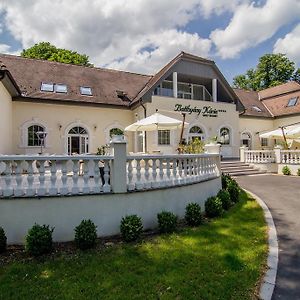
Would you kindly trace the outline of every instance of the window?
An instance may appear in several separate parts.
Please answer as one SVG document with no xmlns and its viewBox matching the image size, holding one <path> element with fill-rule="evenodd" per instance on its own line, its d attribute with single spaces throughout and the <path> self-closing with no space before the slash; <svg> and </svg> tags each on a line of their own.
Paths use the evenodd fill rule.
<svg viewBox="0 0 300 300">
<path fill-rule="evenodd" d="M 261 138 L 261 146 L 264 147 L 268 147 L 268 139 L 266 138 Z"/>
<path fill-rule="evenodd" d="M 81 95 L 85 95 L 92 96 L 92 91 L 91 87 L 84 87 L 82 86 L 81 85 L 80 90 Z"/>
<path fill-rule="evenodd" d="M 82 134 L 88 134 L 86 130 L 87 129 L 82 128 L 84 127 L 76 126 L 69 130 L 68 134 L 77 134 L 75 135 Z"/>
<path fill-rule="evenodd" d="M 201 140 L 204 140 L 205 138 L 204 132 L 203 132 L 202 128 L 201 128 L 198 126 L 194 126 L 190 128 L 189 132 L 189 136 L 188 140 L 190 141 L 194 141 L 197 138 Z"/>
<path fill-rule="evenodd" d="M 64 84 L 55 84 L 55 92 L 60 93 L 67 93 L 67 86 Z"/>
<path fill-rule="evenodd" d="M 28 134 L 27 145 L 30 146 L 41 146 L 42 142 L 43 138 L 42 140 L 40 133 L 44 132 L 44 127 L 37 125 L 33 125 L 29 127 L 28 128 Z"/>
<path fill-rule="evenodd" d="M 170 145 L 170 130 L 158 130 L 158 145 Z"/>
<path fill-rule="evenodd" d="M 223 145 L 229 145 L 230 143 L 230 130 L 228 128 L 224 127 L 220 129 L 220 143 Z"/>
<path fill-rule="evenodd" d="M 112 128 L 109 132 L 110 137 L 112 137 L 114 135 L 123 135 L 124 133 L 122 129 L 116 128 Z"/>
<path fill-rule="evenodd" d="M 298 100 L 298 97 L 292 97 L 294 98 L 290 98 L 288 102 L 287 107 L 291 107 L 296 105 Z"/>
<path fill-rule="evenodd" d="M 257 106 L 252 106 L 253 109 L 257 112 L 262 112 L 262 110 Z"/>
<path fill-rule="evenodd" d="M 54 87 L 53 83 L 49 83 L 43 82 L 41 84 L 41 91 L 52 92 L 54 91 Z"/>
<path fill-rule="evenodd" d="M 249 148 L 251 148 L 251 134 L 249 133 L 242 133 L 241 138 L 241 146 L 245 146 Z"/>
</svg>

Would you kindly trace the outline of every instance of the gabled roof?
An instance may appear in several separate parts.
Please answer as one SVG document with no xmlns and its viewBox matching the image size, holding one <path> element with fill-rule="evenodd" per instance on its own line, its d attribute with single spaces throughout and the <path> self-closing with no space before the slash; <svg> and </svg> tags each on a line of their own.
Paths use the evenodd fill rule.
<svg viewBox="0 0 300 300">
<path fill-rule="evenodd" d="M 276 96 L 285 94 L 296 91 L 300 91 L 300 84 L 295 81 L 291 81 L 289 82 L 272 87 L 259 91 L 259 94 L 260 100 L 264 100 Z"/>
<path fill-rule="evenodd" d="M 137 101 L 145 95 L 150 89 L 154 87 L 167 72 L 177 63 L 181 60 L 195 61 L 195 62 L 207 64 L 213 67 L 214 69 L 222 79 L 223 83 L 233 98 L 237 100 L 237 98 L 235 94 L 223 75 L 220 71 L 216 65 L 214 61 L 197 56 L 187 53 L 182 51 L 158 72 L 149 80 L 145 86 L 136 96 L 133 100 L 133 103 L 137 102 Z"/>
<path fill-rule="evenodd" d="M 23 57 L 0 54 L 0 60 L 10 72 L 18 85 L 22 93 L 22 98 L 36 99 L 40 101 L 47 100 L 88 103 L 93 104 L 103 104 L 123 106 L 128 106 L 131 104 L 127 101 L 122 101 L 117 95 L 117 90 L 124 92 L 129 100 L 133 99 L 151 78 L 151 76 L 121 71 L 106 69 L 80 66 L 61 63 L 35 59 L 21 58 Z M 41 82 L 66 84 L 68 88 L 67 94 L 51 92 L 43 92 L 40 90 Z M 92 88 L 93 96 L 84 96 L 80 94 L 80 86 L 87 86 Z"/>
<path fill-rule="evenodd" d="M 0 67 L 0 80 L 3 84 L 12 97 L 18 96 L 22 93 L 21 92 L 16 82 L 11 74 L 6 68 L 7 67 L 3 65 L 1 66 Z"/>
<path fill-rule="evenodd" d="M 259 100 L 259 96 L 257 91 L 253 91 L 241 89 L 234 89 L 234 91 L 240 100 L 243 105 L 245 109 L 245 111 L 241 114 L 249 116 L 266 117 L 272 117 L 272 115 L 262 102 Z M 257 107 L 258 109 L 254 108 Z"/>
</svg>

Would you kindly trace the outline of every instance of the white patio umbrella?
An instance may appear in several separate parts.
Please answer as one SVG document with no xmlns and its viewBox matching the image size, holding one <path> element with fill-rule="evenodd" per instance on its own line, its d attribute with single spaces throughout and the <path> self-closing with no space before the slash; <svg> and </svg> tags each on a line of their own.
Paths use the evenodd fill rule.
<svg viewBox="0 0 300 300">
<path fill-rule="evenodd" d="M 261 138 L 280 139 L 285 139 L 283 138 L 289 139 L 293 139 L 300 138 L 300 124 L 296 125 L 292 125 L 266 132 L 259 134 L 260 139 Z"/>
<path fill-rule="evenodd" d="M 125 128 L 125 131 L 147 131 L 164 130 L 168 130 L 181 128 L 183 122 L 179 120 L 163 115 L 157 112 L 150 116 L 140 120 L 130 125 Z M 189 124 L 185 122 L 184 121 L 184 126 L 188 126 Z"/>
</svg>

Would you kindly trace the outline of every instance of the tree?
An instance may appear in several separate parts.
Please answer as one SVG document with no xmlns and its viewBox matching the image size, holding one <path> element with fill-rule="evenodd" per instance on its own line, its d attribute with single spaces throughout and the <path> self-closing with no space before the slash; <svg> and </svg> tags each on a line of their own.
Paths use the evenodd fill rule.
<svg viewBox="0 0 300 300">
<path fill-rule="evenodd" d="M 79 54 L 78 52 L 64 49 L 56 47 L 48 42 L 41 42 L 27 49 L 23 49 L 21 56 L 29 58 L 35 58 L 45 60 L 60 62 L 70 64 L 80 65 L 87 66 L 93 66 L 89 61 L 89 57 L 84 54 Z"/>
<path fill-rule="evenodd" d="M 300 77 L 300 69 L 295 70 L 295 63 L 291 61 L 283 54 L 266 54 L 259 58 L 259 62 L 255 69 L 251 69 L 247 70 L 245 74 L 237 75 L 233 80 L 233 86 L 237 88 L 241 88 L 251 90 L 261 90 L 270 87 L 285 83 L 291 80 L 295 80 L 299 81 Z"/>
</svg>

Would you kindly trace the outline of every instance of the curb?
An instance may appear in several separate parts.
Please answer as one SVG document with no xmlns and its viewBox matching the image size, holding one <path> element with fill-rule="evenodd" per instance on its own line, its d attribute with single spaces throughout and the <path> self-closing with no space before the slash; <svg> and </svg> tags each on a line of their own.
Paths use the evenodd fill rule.
<svg viewBox="0 0 300 300">
<path fill-rule="evenodd" d="M 263 210 L 265 219 L 268 226 L 268 238 L 269 250 L 268 254 L 267 263 L 268 269 L 264 276 L 260 289 L 259 295 L 260 299 L 265 300 L 271 300 L 273 293 L 276 281 L 277 270 L 278 266 L 278 244 L 277 233 L 273 218 L 269 209 L 263 200 L 255 194 L 243 188 L 244 191 L 252 196 L 256 200 Z"/>
</svg>

